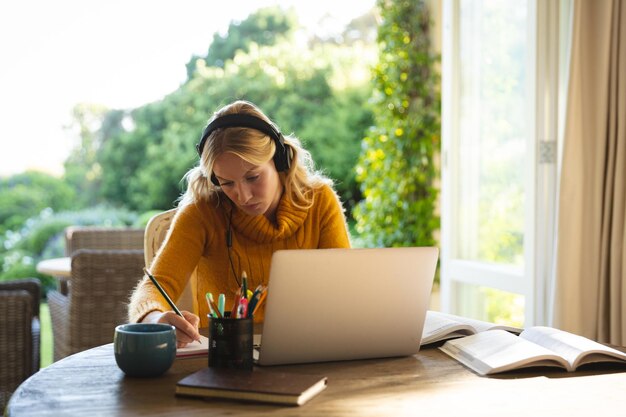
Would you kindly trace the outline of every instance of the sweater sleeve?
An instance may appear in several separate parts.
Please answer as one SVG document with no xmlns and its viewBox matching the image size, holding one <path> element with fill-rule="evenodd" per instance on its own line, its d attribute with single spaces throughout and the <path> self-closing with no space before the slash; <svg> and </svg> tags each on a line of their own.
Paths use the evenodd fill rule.
<svg viewBox="0 0 626 417">
<path fill-rule="evenodd" d="M 209 238 L 205 222 L 196 205 L 192 204 L 179 209 L 174 218 L 165 240 L 156 255 L 150 267 L 152 273 L 172 300 L 177 300 L 182 292 L 191 274 L 197 265 Z M 129 322 L 139 322 L 148 314 L 153 311 L 166 311 L 172 309 L 147 277 L 144 277 L 137 285 L 131 297 L 128 312 Z"/>
<path fill-rule="evenodd" d="M 347 225 L 343 207 L 339 198 L 335 191 L 329 186 L 323 186 L 318 195 L 319 201 L 316 203 L 319 204 L 320 216 L 321 221 L 320 226 L 320 231 L 319 248 L 349 248 L 351 247 Z"/>
</svg>

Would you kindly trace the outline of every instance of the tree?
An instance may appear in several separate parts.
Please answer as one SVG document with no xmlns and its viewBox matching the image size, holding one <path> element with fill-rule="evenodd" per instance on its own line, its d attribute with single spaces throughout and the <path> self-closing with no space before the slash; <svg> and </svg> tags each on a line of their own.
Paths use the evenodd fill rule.
<svg viewBox="0 0 626 417">
<path fill-rule="evenodd" d="M 241 22 L 231 22 L 226 34 L 215 33 L 206 57 L 193 56 L 191 60 L 186 64 L 188 79 L 191 79 L 196 70 L 197 60 L 203 60 L 206 66 L 210 66 L 223 68 L 228 60 L 232 60 L 238 51 L 247 52 L 252 43 L 259 45 L 273 45 L 288 37 L 296 26 L 296 17 L 293 11 L 287 12 L 278 7 L 270 7 L 260 9 Z"/>
<path fill-rule="evenodd" d="M 23 249 L 20 245 L 24 231 L 32 227 L 33 219 L 55 210 L 61 210 L 71 208 L 76 198 L 76 192 L 61 179 L 40 172 L 28 171 L 6 178 L 0 178 L 0 280 L 37 276 L 34 266 L 34 254 L 30 251 Z"/>
<path fill-rule="evenodd" d="M 224 68 L 198 66 L 197 74 L 180 88 L 160 101 L 129 111 L 128 116 L 132 128 L 121 131 L 106 139 L 98 158 L 102 171 L 102 191 L 105 198 L 122 204 L 134 210 L 167 209 L 172 207 L 183 189 L 182 176 L 198 161 L 194 146 L 198 141 L 203 127 L 216 109 L 235 99 L 247 99 L 260 106 L 287 134 L 294 132 L 310 149 L 318 165 L 336 180 L 338 191 L 350 208 L 360 196 L 353 169 L 358 157 L 361 139 L 371 122 L 371 112 L 366 104 L 370 91 L 367 84 L 332 86 L 331 82 L 337 72 L 346 71 L 341 79 L 351 79 L 347 72 L 352 67 L 360 52 L 356 49 L 350 59 L 345 49 L 337 46 L 319 48 L 306 55 L 295 49 L 291 42 L 278 45 L 261 47 L 253 44 L 247 53 L 238 52 L 235 59 L 227 62 Z"/>
<path fill-rule="evenodd" d="M 70 208 L 76 199 L 76 192 L 62 180 L 44 173 L 33 171 L 28 171 L 6 178 L 0 178 L 0 235 L 10 230 L 16 231 L 25 223 L 28 218 L 38 215 L 43 210 L 47 208 L 58 210 Z"/>
<path fill-rule="evenodd" d="M 437 58 L 430 47 L 430 17 L 424 1 L 416 0 L 378 0 L 377 4 L 381 12 L 382 22 L 379 27 L 378 40 L 380 47 L 379 61 L 374 70 L 374 115 L 375 125 L 364 139 L 363 147 L 357 168 L 357 177 L 361 185 L 364 197 L 355 210 L 358 231 L 366 246 L 427 246 L 435 244 L 434 233 L 439 227 L 439 221 L 436 211 L 438 171 L 435 162 L 440 147 L 440 108 L 439 81 L 436 69 Z"/>
<path fill-rule="evenodd" d="M 116 123 L 111 123 L 111 119 L 120 117 L 119 112 L 110 111 L 106 107 L 96 104 L 81 103 L 74 106 L 72 113 L 73 119 L 72 124 L 66 128 L 74 132 L 80 142 L 73 149 L 64 164 L 65 171 L 64 178 L 67 183 L 77 191 L 76 208 L 80 208 L 99 203 L 99 192 L 101 177 L 101 168 L 97 160 L 97 155 L 106 136 L 111 134 L 110 131 Z M 105 119 L 109 119 L 108 124 Z"/>
<path fill-rule="evenodd" d="M 373 122 L 372 111 L 366 103 L 371 94 L 371 87 L 367 84 L 344 90 L 336 91 L 328 104 L 322 107 L 323 112 L 311 116 L 297 133 L 303 138 L 305 146 L 311 153 L 318 167 L 322 168 L 327 175 L 335 180 L 335 187 L 341 197 L 349 217 L 354 207 L 362 198 L 359 186 L 356 180 L 355 167 L 358 161 L 361 145 L 361 139 Z"/>
<path fill-rule="evenodd" d="M 137 208 L 135 201 L 140 198 L 145 198 L 145 190 L 138 190 L 132 187 L 137 174 L 145 165 L 154 164 L 158 169 L 162 169 L 161 158 L 148 159 L 148 152 L 151 147 L 158 146 L 162 143 L 163 131 L 168 125 L 166 108 L 167 104 L 160 100 L 129 111 L 123 111 L 123 117 L 118 117 L 114 115 L 109 119 L 115 119 L 117 123 L 117 128 L 110 129 L 109 133 L 104 135 L 103 145 L 98 153 L 97 159 L 102 171 L 101 186 L 100 193 L 103 199 L 119 206 Z M 159 182 L 159 175 L 152 179 Z M 133 195 L 135 191 L 139 195 Z"/>
</svg>

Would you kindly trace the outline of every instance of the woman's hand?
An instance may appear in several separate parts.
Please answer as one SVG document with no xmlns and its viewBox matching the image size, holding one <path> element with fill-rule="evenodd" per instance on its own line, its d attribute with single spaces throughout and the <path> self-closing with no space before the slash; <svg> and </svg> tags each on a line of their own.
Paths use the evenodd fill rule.
<svg viewBox="0 0 626 417">
<path fill-rule="evenodd" d="M 168 311 L 164 312 L 154 311 L 145 316 L 142 322 L 149 323 L 163 323 L 172 325 L 176 328 L 177 348 L 181 348 L 194 341 L 200 339 L 200 335 L 198 331 L 199 317 L 191 312 L 185 311 L 181 311 L 183 317 L 178 316 L 174 311 Z"/>
</svg>

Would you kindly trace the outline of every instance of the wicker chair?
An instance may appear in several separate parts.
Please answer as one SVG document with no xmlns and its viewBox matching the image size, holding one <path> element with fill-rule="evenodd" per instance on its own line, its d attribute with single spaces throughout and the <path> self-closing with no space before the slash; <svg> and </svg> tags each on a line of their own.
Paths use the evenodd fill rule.
<svg viewBox="0 0 626 417">
<path fill-rule="evenodd" d="M 177 209 L 172 209 L 153 216 L 146 225 L 144 241 L 145 264 L 149 267 L 165 239 L 170 226 Z M 197 275 L 195 269 L 180 297 L 176 301 L 177 306 L 182 310 L 198 313 L 196 293 L 197 293 Z"/>
<path fill-rule="evenodd" d="M 80 249 L 126 250 L 143 250 L 144 228 L 112 227 L 70 226 L 65 229 L 65 252 L 66 256 L 70 256 L 76 251 Z M 59 292 L 64 295 L 68 295 L 69 291 L 69 284 L 67 280 L 63 278 L 57 277 L 58 282 Z"/>
<path fill-rule="evenodd" d="M 142 250 L 106 250 L 80 249 L 72 255 L 71 291 L 68 296 L 56 291 L 47 292 L 54 337 L 54 361 L 58 360 L 71 354 L 97 346 L 112 342 L 116 325 L 127 322 L 127 305 L 130 294 L 143 274 L 144 255 Z"/>
<path fill-rule="evenodd" d="M 4 409 L 12 392 L 25 380 L 40 369 L 40 324 L 39 319 L 40 285 L 39 279 L 27 278 L 0 283 L 0 411 Z"/>
<path fill-rule="evenodd" d="M 113 228 L 82 226 L 71 226 L 65 229 L 66 255 L 70 257 L 74 251 L 82 249 L 130 250 L 128 249 L 143 250 L 144 232 L 144 228 L 121 228 L 117 227 Z"/>
</svg>

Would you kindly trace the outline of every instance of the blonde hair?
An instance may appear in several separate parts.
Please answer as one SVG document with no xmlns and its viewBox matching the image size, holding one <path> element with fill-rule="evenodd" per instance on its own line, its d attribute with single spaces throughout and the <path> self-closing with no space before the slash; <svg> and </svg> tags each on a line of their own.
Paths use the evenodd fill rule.
<svg viewBox="0 0 626 417">
<path fill-rule="evenodd" d="M 232 153 L 254 165 L 263 165 L 272 159 L 276 150 L 276 144 L 274 140 L 264 133 L 255 129 L 242 127 L 220 128 L 212 132 L 206 140 L 198 165 L 187 172 L 184 177 L 187 184 L 187 189 L 180 199 L 179 206 L 201 201 L 210 201 L 219 197 L 223 194 L 220 187 L 213 184 L 211 178 L 214 163 L 219 156 L 225 153 Z M 313 161 L 309 152 L 302 147 L 299 139 L 292 135 L 284 136 L 284 143 L 291 155 L 291 164 L 287 171 L 278 173 L 285 188 L 285 197 L 290 199 L 296 207 L 305 208 L 311 207 L 313 203 L 313 190 L 327 184 L 332 186 L 332 181 L 314 168 Z M 246 114 L 258 117 L 278 129 L 274 123 L 253 104 L 246 101 L 240 100 L 227 105 L 216 111 L 209 122 L 227 114 Z"/>
</svg>

